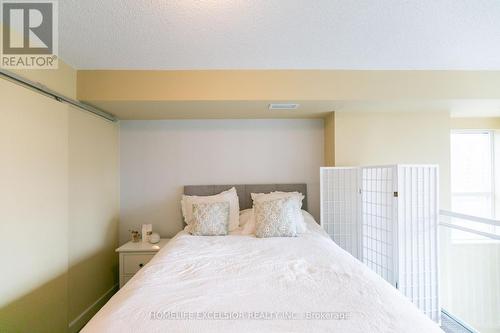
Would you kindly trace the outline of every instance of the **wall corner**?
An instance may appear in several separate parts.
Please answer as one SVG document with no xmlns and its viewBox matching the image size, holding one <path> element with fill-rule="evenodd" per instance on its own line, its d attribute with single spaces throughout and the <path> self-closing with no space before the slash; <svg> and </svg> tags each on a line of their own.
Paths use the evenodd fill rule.
<svg viewBox="0 0 500 333">
<path fill-rule="evenodd" d="M 335 166 L 335 112 L 330 112 L 325 116 L 324 121 L 324 166 Z"/>
</svg>

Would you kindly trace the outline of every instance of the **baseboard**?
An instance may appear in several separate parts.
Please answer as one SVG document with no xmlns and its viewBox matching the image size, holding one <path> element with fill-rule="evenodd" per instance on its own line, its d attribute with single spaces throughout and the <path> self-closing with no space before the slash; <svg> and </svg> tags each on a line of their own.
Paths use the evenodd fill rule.
<svg viewBox="0 0 500 333">
<path fill-rule="evenodd" d="M 80 331 L 85 325 L 98 311 L 118 290 L 118 284 L 116 284 L 103 294 L 103 295 L 87 308 L 77 317 L 69 323 L 68 328 L 68 333 L 76 333 Z"/>
</svg>

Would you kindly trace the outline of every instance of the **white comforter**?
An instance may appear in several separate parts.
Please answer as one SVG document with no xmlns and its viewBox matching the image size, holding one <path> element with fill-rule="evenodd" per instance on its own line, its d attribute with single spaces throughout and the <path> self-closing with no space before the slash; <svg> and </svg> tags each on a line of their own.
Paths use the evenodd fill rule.
<svg viewBox="0 0 500 333">
<path fill-rule="evenodd" d="M 195 237 L 182 231 L 142 269 L 106 304 L 86 326 L 81 332 L 305 332 L 442 332 L 437 325 L 424 315 L 394 288 L 330 240 L 320 226 L 309 224 L 309 232 L 296 238 L 278 238 L 258 239 L 253 236 Z"/>
</svg>

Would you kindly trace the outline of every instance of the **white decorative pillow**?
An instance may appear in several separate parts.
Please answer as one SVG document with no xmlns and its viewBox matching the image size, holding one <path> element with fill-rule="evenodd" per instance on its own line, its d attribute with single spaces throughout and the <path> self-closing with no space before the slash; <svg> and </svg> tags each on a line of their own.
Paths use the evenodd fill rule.
<svg viewBox="0 0 500 333">
<path fill-rule="evenodd" d="M 305 197 L 302 193 L 295 191 L 296 192 L 292 192 L 272 191 L 274 192 L 266 193 L 251 193 L 251 196 L 252 200 L 267 199 L 285 198 L 290 197 L 296 197 L 299 202 L 300 200 L 300 205 L 302 205 L 302 201 Z"/>
<path fill-rule="evenodd" d="M 270 193 L 251 193 L 252 200 L 254 201 L 254 206 L 256 201 L 265 200 L 269 200 L 281 198 L 293 198 L 295 203 L 294 216 L 296 220 L 297 230 L 298 233 L 302 233 L 306 232 L 307 228 L 301 210 L 302 206 L 302 202 L 305 197 L 302 193 L 298 192 L 287 192 L 275 191 Z"/>
<path fill-rule="evenodd" d="M 293 237 L 297 236 L 295 210 L 296 204 L 293 198 L 277 198 L 279 199 L 267 200 L 263 200 L 254 202 L 254 208 L 256 232 L 255 231 L 256 237 L 262 238 L 273 237 Z"/>
<path fill-rule="evenodd" d="M 181 202 L 182 213 L 184 218 L 185 223 L 189 226 L 193 217 L 193 204 L 198 203 L 225 202 L 229 202 L 229 231 L 232 231 L 238 228 L 239 224 L 239 202 L 236 190 L 234 187 L 230 189 L 222 192 L 216 195 L 208 196 L 193 196 L 183 195 Z"/>
<path fill-rule="evenodd" d="M 240 212 L 240 225 L 241 229 L 240 234 L 243 235 L 250 235 L 255 234 L 256 227 L 254 213 L 253 208 L 249 208 L 251 209 L 246 209 Z M 313 216 L 305 210 L 301 210 L 304 221 L 304 226 L 300 227 L 304 229 L 299 229 L 299 225 L 297 225 L 297 234 L 300 234 L 308 232 L 308 225 L 312 225 L 314 226 L 318 225 Z"/>
<path fill-rule="evenodd" d="M 220 236 L 228 234 L 230 207 L 229 202 L 213 202 L 209 203 L 193 203 L 193 217 L 190 224 L 187 229 L 187 231 L 194 235 L 201 236 Z"/>
</svg>

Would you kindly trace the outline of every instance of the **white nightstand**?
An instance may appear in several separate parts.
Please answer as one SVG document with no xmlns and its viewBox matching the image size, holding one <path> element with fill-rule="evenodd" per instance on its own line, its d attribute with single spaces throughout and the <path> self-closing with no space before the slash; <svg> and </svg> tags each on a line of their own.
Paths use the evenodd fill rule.
<svg viewBox="0 0 500 333">
<path fill-rule="evenodd" d="M 169 242 L 170 239 L 161 239 L 159 243 L 153 244 L 141 241 L 137 242 L 129 242 L 116 249 L 119 254 L 119 277 L 120 289 L 130 280 L 132 276 L 151 260 L 156 253 Z"/>
</svg>

